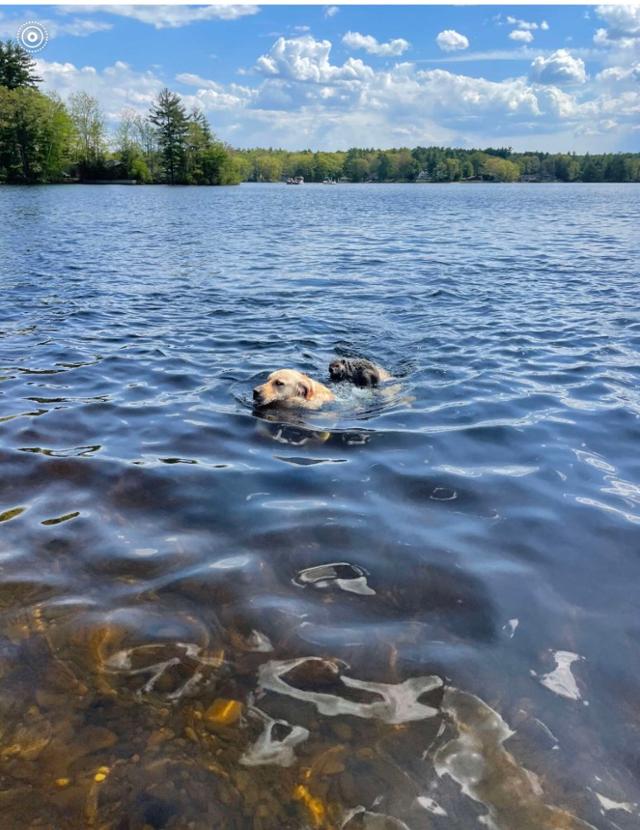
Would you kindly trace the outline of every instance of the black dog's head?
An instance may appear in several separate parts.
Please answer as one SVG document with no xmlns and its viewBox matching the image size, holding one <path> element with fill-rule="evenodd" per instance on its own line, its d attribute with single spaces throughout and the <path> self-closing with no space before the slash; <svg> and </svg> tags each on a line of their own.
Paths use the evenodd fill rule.
<svg viewBox="0 0 640 830">
<path fill-rule="evenodd" d="M 329 366 L 329 373 L 332 380 L 337 382 L 342 381 L 347 379 L 349 375 L 351 361 L 344 358 L 340 358 L 331 362 Z"/>
<path fill-rule="evenodd" d="M 329 369 L 329 373 L 332 380 L 337 382 L 347 380 L 361 387 L 372 387 L 378 385 L 380 378 L 377 368 L 369 360 L 357 358 L 352 359 L 348 358 L 339 358 L 331 362 Z"/>
</svg>

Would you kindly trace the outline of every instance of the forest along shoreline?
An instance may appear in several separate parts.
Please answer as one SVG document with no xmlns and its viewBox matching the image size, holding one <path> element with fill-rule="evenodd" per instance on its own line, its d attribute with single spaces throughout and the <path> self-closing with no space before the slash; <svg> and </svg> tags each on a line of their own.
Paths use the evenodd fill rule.
<svg viewBox="0 0 640 830">
<path fill-rule="evenodd" d="M 164 88 L 146 114 L 126 109 L 115 127 L 109 127 L 96 99 L 83 92 L 72 93 L 65 103 L 58 95 L 41 91 L 34 61 L 27 51 L 11 40 L 0 41 L 0 184 L 122 183 L 127 184 L 230 185 L 246 182 L 278 182 L 300 177 L 306 182 L 390 183 L 559 182 L 583 182 L 640 183 L 640 153 L 577 154 L 571 153 L 515 152 L 510 148 L 465 149 L 444 147 L 426 147 L 382 149 L 352 148 L 346 151 L 293 151 L 259 148 L 235 149 L 217 137 L 202 110 L 187 111 L 178 94 Z"/>
</svg>

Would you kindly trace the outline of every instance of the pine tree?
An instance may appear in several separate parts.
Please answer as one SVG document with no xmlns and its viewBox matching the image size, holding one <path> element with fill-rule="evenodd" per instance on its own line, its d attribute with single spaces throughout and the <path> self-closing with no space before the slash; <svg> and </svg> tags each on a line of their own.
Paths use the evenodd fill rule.
<svg viewBox="0 0 640 830">
<path fill-rule="evenodd" d="M 203 162 L 206 154 L 212 143 L 212 134 L 204 113 L 194 109 L 188 117 L 188 121 L 186 137 L 186 178 L 189 183 L 200 184 L 209 182 L 205 181 L 205 174 Z"/>
<path fill-rule="evenodd" d="M 12 90 L 19 88 L 30 87 L 35 88 L 43 79 L 34 74 L 35 62 L 28 53 L 17 43 L 8 40 L 4 42 L 0 41 L 0 85 Z"/>
<path fill-rule="evenodd" d="M 167 179 L 170 184 L 180 183 L 185 178 L 186 140 L 189 126 L 189 122 L 179 96 L 165 88 L 160 92 L 156 103 L 151 109 L 149 119 L 157 129 L 158 141 L 162 154 L 164 170 Z"/>
</svg>

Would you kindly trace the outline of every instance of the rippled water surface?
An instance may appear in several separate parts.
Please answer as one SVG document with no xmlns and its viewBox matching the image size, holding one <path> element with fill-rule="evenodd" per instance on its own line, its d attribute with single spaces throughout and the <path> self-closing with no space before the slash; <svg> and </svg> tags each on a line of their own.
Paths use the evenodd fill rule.
<svg viewBox="0 0 640 830">
<path fill-rule="evenodd" d="M 632 185 L 316 186 L 244 185 L 238 188 L 86 187 L 0 188 L 0 803 L 3 830 L 155 830 L 299 830 L 486 827 L 513 830 L 637 828 L 640 818 L 640 309 L 638 236 L 640 188 Z M 251 391 L 273 368 L 297 368 L 328 384 L 327 365 L 336 354 L 370 356 L 395 377 L 375 392 L 338 385 L 336 403 L 318 412 L 252 412 Z"/>
</svg>

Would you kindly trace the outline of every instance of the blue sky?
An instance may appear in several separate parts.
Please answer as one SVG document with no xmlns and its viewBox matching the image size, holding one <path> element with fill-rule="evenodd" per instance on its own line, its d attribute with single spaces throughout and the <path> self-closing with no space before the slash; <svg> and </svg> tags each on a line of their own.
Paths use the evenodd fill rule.
<svg viewBox="0 0 640 830">
<path fill-rule="evenodd" d="M 595 151 L 640 150 L 640 6 L 239 6 L 0 6 L 0 37 L 14 37 L 21 22 L 39 20 L 50 34 L 47 46 L 36 54 L 45 87 L 64 97 L 81 89 L 97 97 L 111 125 L 123 110 L 145 111 L 163 85 L 182 93 L 188 106 L 204 109 L 219 137 L 237 146 L 280 146 L 292 149 L 345 149 L 351 146 L 408 146 L 436 144 L 459 146 L 511 145 L 516 149 Z"/>
</svg>

